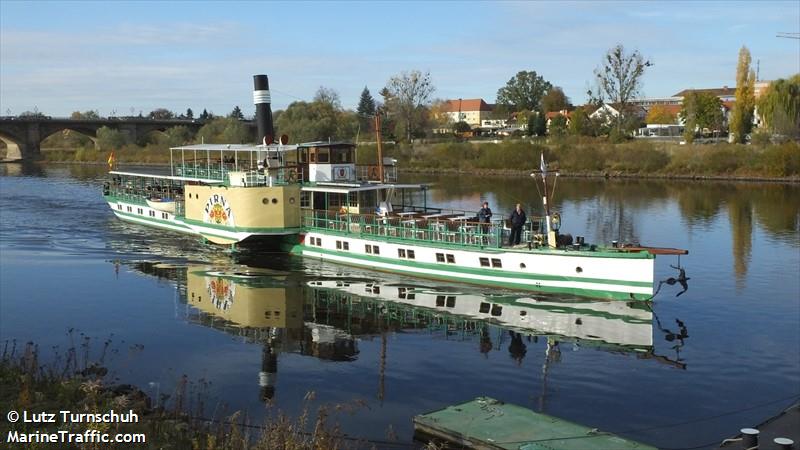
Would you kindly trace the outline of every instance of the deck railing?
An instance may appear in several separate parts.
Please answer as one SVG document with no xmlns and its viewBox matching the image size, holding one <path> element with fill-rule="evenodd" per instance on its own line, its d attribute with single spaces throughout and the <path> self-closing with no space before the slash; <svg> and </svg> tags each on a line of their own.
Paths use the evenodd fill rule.
<svg viewBox="0 0 800 450">
<path fill-rule="evenodd" d="M 470 216 L 440 213 L 437 217 L 425 217 L 407 210 L 395 215 L 384 216 L 365 214 L 355 214 L 318 210 L 303 210 L 303 227 L 309 230 L 331 230 L 341 233 L 362 236 L 377 236 L 403 240 L 450 244 L 472 247 L 487 247 L 500 248 L 507 243 L 510 232 L 504 220 L 494 221 L 488 224 L 479 222 Z M 534 217 L 526 223 L 523 229 L 522 242 L 535 242 L 534 236 L 542 234 L 543 218 Z"/>
<path fill-rule="evenodd" d="M 302 167 L 297 167 L 288 166 L 276 168 L 265 168 L 262 170 L 244 170 L 240 167 L 238 171 L 246 174 L 247 182 L 247 186 L 284 185 L 303 181 L 304 177 Z M 229 173 L 238 170 L 232 165 L 226 164 L 221 167 L 217 166 L 207 167 L 191 165 L 178 165 L 174 166 L 174 175 L 190 178 L 199 178 L 211 180 L 217 180 L 223 183 L 229 183 Z"/>
</svg>

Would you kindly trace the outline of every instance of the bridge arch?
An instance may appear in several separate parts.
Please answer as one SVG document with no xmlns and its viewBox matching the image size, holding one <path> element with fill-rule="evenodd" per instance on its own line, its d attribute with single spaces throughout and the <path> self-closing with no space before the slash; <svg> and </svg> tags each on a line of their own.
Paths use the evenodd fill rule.
<svg viewBox="0 0 800 450">
<path fill-rule="evenodd" d="M 21 143 L 20 141 L 6 134 L 0 133 L 0 139 L 5 145 L 6 149 L 6 153 L 4 161 L 15 161 L 22 160 L 22 152 L 20 147 Z"/>
</svg>

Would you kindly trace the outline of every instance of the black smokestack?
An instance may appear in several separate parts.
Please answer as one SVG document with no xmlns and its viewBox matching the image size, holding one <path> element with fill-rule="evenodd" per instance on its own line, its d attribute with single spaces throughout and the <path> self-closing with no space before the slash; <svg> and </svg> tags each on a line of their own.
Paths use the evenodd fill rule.
<svg viewBox="0 0 800 450">
<path fill-rule="evenodd" d="M 274 136 L 274 132 L 271 108 L 271 102 L 267 75 L 254 75 L 254 88 L 253 97 L 256 108 L 256 119 L 258 131 L 257 143 L 262 143 L 266 137 L 266 143 L 272 143 Z"/>
</svg>

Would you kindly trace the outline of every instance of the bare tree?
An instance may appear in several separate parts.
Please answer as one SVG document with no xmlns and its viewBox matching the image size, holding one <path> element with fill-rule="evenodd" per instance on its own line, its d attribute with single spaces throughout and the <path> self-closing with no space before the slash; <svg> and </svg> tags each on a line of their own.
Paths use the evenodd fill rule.
<svg viewBox="0 0 800 450">
<path fill-rule="evenodd" d="M 404 127 L 407 139 L 410 143 L 415 130 L 422 125 L 424 117 L 424 107 L 430 102 L 431 96 L 435 89 L 431 81 L 429 72 L 423 73 L 417 70 L 409 72 L 404 72 L 389 79 L 386 87 L 385 106 L 395 110 L 389 111 L 398 115 L 399 121 Z"/>
<path fill-rule="evenodd" d="M 342 110 L 340 98 L 338 92 L 331 88 L 327 88 L 321 85 L 316 92 L 313 101 L 316 102 L 330 105 L 334 110 Z"/>
<path fill-rule="evenodd" d="M 646 68 L 653 64 L 645 59 L 636 49 L 628 55 L 621 43 L 607 51 L 601 66 L 594 71 L 597 87 L 595 93 L 590 89 L 587 93 L 591 100 L 599 104 L 605 101 L 611 102 L 619 112 L 616 122 L 617 131 L 621 131 L 625 116 L 629 111 L 631 101 L 639 97 L 641 86 L 641 80 Z"/>
</svg>

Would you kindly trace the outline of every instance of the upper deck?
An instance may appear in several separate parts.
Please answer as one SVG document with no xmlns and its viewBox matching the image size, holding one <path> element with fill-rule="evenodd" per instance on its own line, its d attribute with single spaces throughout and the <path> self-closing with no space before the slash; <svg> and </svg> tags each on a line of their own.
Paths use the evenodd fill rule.
<svg viewBox="0 0 800 450">
<path fill-rule="evenodd" d="M 210 182 L 234 186 L 255 186 L 293 184 L 313 185 L 317 183 L 345 183 L 394 182 L 398 179 L 395 161 L 386 157 L 381 165 L 356 164 L 356 148 L 354 144 L 337 142 L 311 142 L 295 145 L 199 144 L 170 148 L 170 175 L 206 183 Z"/>
</svg>

